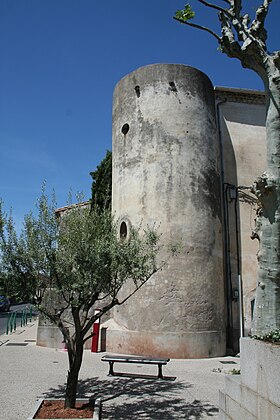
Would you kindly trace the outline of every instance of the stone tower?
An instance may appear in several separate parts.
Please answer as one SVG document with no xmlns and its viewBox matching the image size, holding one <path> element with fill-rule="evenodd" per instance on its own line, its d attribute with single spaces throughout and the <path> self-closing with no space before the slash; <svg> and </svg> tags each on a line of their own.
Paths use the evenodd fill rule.
<svg viewBox="0 0 280 420">
<path fill-rule="evenodd" d="M 113 105 L 113 212 L 119 220 L 119 228 L 122 235 L 129 235 L 130 224 L 140 226 L 159 224 L 163 242 L 182 241 L 183 249 L 179 257 L 172 258 L 162 272 L 157 274 L 123 306 L 115 310 L 113 326 L 107 332 L 107 350 L 121 353 L 186 358 L 221 356 L 225 354 L 225 319 L 224 300 L 220 170 L 219 157 L 220 153 L 216 125 L 213 86 L 206 75 L 194 68 L 175 64 L 157 64 L 143 67 L 124 77 L 116 86 Z"/>
</svg>

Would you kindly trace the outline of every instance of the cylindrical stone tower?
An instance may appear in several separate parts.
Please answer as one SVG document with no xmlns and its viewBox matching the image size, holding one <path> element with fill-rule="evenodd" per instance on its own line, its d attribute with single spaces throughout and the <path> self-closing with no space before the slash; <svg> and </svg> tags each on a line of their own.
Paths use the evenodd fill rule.
<svg viewBox="0 0 280 420">
<path fill-rule="evenodd" d="M 113 194 L 112 205 L 114 214 L 119 220 L 120 235 L 129 234 L 129 225 L 160 225 L 163 243 L 181 242 L 183 250 L 178 257 L 172 257 L 165 268 L 157 274 L 124 305 L 115 310 L 114 319 L 107 333 L 107 350 L 121 353 L 180 358 L 193 358 L 221 356 L 225 354 L 225 328 L 222 237 L 219 150 L 219 145 L 216 126 L 213 87 L 207 76 L 195 68 L 173 64 L 157 64 L 141 68 L 124 77 L 117 85 L 114 93 L 113 114 Z M 161 258 L 167 258 L 163 251 Z"/>
</svg>

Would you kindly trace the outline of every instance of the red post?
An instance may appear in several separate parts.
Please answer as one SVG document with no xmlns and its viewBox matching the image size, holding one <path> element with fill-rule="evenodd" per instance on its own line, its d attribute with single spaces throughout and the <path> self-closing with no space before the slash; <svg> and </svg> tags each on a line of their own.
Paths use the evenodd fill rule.
<svg viewBox="0 0 280 420">
<path fill-rule="evenodd" d="M 95 352 L 95 354 L 98 350 L 99 331 L 100 328 L 100 318 L 96 320 L 93 325 L 93 334 L 92 341 L 91 352 Z M 96 309 L 94 313 L 95 315 L 99 313 L 100 311 L 100 309 Z"/>
</svg>

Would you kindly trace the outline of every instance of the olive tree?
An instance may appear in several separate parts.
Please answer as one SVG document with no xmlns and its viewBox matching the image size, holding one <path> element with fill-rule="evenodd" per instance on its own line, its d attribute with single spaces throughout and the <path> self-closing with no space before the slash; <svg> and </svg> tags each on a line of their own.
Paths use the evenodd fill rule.
<svg viewBox="0 0 280 420">
<path fill-rule="evenodd" d="M 267 48 L 267 32 L 265 28 L 265 22 L 272 0 L 264 0 L 256 9 L 252 18 L 241 9 L 246 4 L 240 0 L 229 0 L 217 1 L 215 4 L 204 0 L 196 0 L 213 12 L 217 12 L 220 23 L 220 33 L 192 21 L 195 15 L 190 5 L 188 3 L 183 10 L 178 10 L 173 18 L 178 21 L 189 26 L 208 32 L 216 39 L 219 45 L 219 49 L 229 57 L 238 59 L 243 67 L 253 70 L 263 80 L 267 103 L 266 131 L 267 143 L 267 171 L 257 178 L 252 189 L 257 198 L 259 207 L 257 213 L 256 232 L 254 236 L 259 239 L 258 265 L 259 263 L 253 330 L 253 334 L 261 335 L 280 327 L 280 51 L 269 52 Z"/>
<path fill-rule="evenodd" d="M 116 305 L 122 305 L 147 282 L 154 273 L 161 269 L 164 263 L 158 261 L 159 243 L 160 236 L 154 227 L 131 228 L 129 236 L 124 239 L 119 237 L 117 224 L 112 217 L 110 211 L 81 203 L 69 207 L 57 217 L 55 201 L 49 199 L 44 191 L 38 202 L 36 215 L 31 213 L 26 216 L 22 232 L 17 234 L 11 217 L 1 214 L 1 255 L 6 274 L 21 280 L 22 284 L 32 292 L 34 302 L 40 311 L 59 328 L 67 345 L 69 364 L 65 396 L 65 407 L 75 408 L 78 378 L 82 361 L 85 342 L 92 337 L 92 326 L 95 321 Z M 122 287 L 125 292 L 125 284 L 129 280 L 134 286 L 120 301 L 118 294 Z M 93 309 L 97 307 L 102 309 L 97 315 Z M 47 296 L 52 296 L 51 301 Z"/>
</svg>

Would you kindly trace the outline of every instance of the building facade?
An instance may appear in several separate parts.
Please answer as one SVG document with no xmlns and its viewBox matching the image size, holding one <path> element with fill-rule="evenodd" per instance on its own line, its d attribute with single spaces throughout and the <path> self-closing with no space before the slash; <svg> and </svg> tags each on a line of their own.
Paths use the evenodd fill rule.
<svg viewBox="0 0 280 420">
<path fill-rule="evenodd" d="M 123 78 L 114 90 L 112 149 L 113 154 L 112 211 L 118 219 L 120 236 L 129 238 L 130 226 L 156 226 L 161 234 L 163 246 L 159 259 L 166 262 L 164 268 L 150 279 L 125 305 L 116 308 L 102 320 L 103 334 L 106 327 L 106 350 L 118 353 L 177 358 L 195 358 L 220 356 L 239 352 L 239 336 L 250 334 L 256 286 L 258 242 L 254 234 L 257 203 L 249 188 L 266 169 L 265 96 L 263 92 L 213 86 L 208 77 L 198 70 L 188 66 L 173 64 L 157 64 L 140 68 Z M 63 346 L 61 332 L 41 317 L 36 344 L 51 347 Z M 170 243 L 178 243 L 182 246 L 179 256 L 171 257 L 167 249 Z M 60 217 L 70 207 L 56 210 Z"/>
<path fill-rule="evenodd" d="M 171 242 L 182 242 L 182 251 L 179 257 L 169 259 L 165 268 L 155 276 L 122 307 L 115 309 L 112 321 L 107 324 L 107 349 L 114 352 L 183 358 L 220 356 L 229 351 L 237 352 L 239 335 L 250 333 L 256 278 L 258 242 L 250 239 L 254 224 L 256 201 L 250 190 L 255 178 L 265 170 L 265 98 L 262 92 L 223 88 L 214 88 L 206 75 L 194 68 L 176 64 L 158 64 L 140 68 L 123 78 L 117 85 L 114 93 L 113 110 L 113 185 L 112 209 L 119 220 L 120 234 L 129 235 L 129 225 L 141 226 L 158 224 L 165 247 Z M 168 258 L 164 250 L 160 258 Z"/>
</svg>

